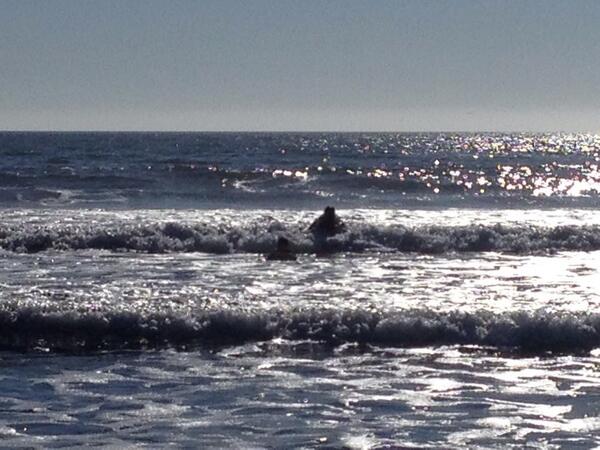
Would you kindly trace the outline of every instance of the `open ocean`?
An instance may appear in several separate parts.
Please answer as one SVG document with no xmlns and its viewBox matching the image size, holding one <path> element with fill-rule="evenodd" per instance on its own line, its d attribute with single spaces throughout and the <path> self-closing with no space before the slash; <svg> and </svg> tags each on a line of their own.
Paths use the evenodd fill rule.
<svg viewBox="0 0 600 450">
<path fill-rule="evenodd" d="M 60 448 L 86 446 L 274 448 L 598 448 L 600 440 L 600 136 L 582 134 L 390 133 L 39 133 L 0 132 L 0 445 L 6 447 Z M 330 256 L 317 257 L 309 226 L 328 204 L 335 207 L 348 230 L 329 239 Z M 287 236 L 299 258 L 296 262 L 266 261 L 263 255 L 273 250 L 278 236 Z"/>
</svg>

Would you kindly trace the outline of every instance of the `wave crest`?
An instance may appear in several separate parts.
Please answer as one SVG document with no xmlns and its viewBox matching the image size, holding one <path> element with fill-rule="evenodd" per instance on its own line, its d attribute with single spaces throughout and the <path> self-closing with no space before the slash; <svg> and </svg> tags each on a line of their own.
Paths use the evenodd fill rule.
<svg viewBox="0 0 600 450">
<path fill-rule="evenodd" d="M 54 227 L 14 226 L 0 227 L 0 248 L 9 251 L 23 253 L 34 253 L 49 250 L 61 251 L 91 249 L 115 251 L 132 251 L 148 253 L 185 252 L 202 252 L 215 254 L 236 253 L 266 253 L 273 250 L 278 236 L 285 235 L 292 241 L 293 250 L 299 253 L 313 253 L 317 247 L 313 236 L 306 231 L 306 226 L 285 226 L 277 222 L 269 224 L 258 222 L 242 226 L 229 226 L 217 224 L 185 224 L 172 222 L 163 224 L 133 225 L 132 224 L 63 226 Z M 327 250 L 333 252 L 395 251 L 431 254 L 438 254 L 452 252 L 482 252 L 493 251 L 525 254 L 538 252 L 567 251 L 591 251 L 600 249 L 600 227 L 568 225 L 552 227 L 491 225 L 405 227 L 401 226 L 381 226 L 368 224 L 354 223 L 349 226 L 347 232 L 328 239 Z"/>
<path fill-rule="evenodd" d="M 282 338 L 290 341 L 307 339 L 335 345 L 351 342 L 376 345 L 409 347 L 451 345 L 473 345 L 534 352 L 551 352 L 574 353 L 590 350 L 600 346 L 600 315 L 588 313 L 515 312 L 496 314 L 483 311 L 469 312 L 436 312 L 429 310 L 412 310 L 392 312 L 345 310 L 273 310 L 258 312 L 215 310 L 183 315 L 163 312 L 116 311 L 92 312 L 49 310 L 5 304 L 0 313 L 0 345 L 1 349 L 26 351 L 42 348 L 51 351 L 87 351 L 170 347 L 189 348 L 205 345 L 228 345 Z"/>
</svg>

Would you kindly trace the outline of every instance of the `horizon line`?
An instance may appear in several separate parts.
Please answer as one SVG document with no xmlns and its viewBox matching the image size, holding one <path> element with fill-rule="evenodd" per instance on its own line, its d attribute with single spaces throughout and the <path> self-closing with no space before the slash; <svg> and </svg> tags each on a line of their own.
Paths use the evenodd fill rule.
<svg viewBox="0 0 600 450">
<path fill-rule="evenodd" d="M 262 129 L 250 130 L 246 129 L 236 130 L 206 130 L 148 129 L 49 129 L 1 129 L 0 133 L 166 133 L 192 133 L 239 134 L 250 134 L 254 133 L 275 134 L 317 134 L 321 133 L 332 134 L 343 134 L 362 133 L 383 134 L 388 133 L 405 134 L 428 133 L 462 133 L 466 134 L 471 133 L 487 133 L 510 134 L 521 133 L 528 134 L 545 134 L 549 133 L 564 134 L 600 134 L 600 131 L 591 131 L 547 130 L 492 130 L 488 129 L 474 130 L 427 130 L 423 129 L 411 130 L 272 130 Z"/>
</svg>

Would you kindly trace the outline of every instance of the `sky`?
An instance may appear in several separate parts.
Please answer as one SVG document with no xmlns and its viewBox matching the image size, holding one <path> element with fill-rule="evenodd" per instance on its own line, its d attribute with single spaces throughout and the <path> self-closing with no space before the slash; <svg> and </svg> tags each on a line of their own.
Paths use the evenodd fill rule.
<svg viewBox="0 0 600 450">
<path fill-rule="evenodd" d="M 438 0 L 250 0 L 36 0 L 0 0 L 0 129 L 9 130 L 338 131 L 600 131 L 600 0 Z"/>
</svg>

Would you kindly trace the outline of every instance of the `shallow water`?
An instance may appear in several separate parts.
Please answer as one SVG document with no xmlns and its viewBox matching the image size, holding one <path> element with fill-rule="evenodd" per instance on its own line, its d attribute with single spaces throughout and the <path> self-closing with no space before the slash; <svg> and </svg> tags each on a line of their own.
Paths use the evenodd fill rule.
<svg viewBox="0 0 600 450">
<path fill-rule="evenodd" d="M 37 236 L 42 222 L 45 235 L 52 236 L 52 245 L 40 251 L 14 246 L 0 254 L 3 264 L 0 319 L 6 324 L 2 345 L 8 349 L 46 348 L 50 350 L 103 349 L 196 345 L 206 338 L 217 344 L 233 340 L 241 342 L 277 338 L 311 338 L 333 342 L 385 343 L 394 345 L 433 344 L 474 344 L 572 352 L 591 349 L 600 344 L 600 317 L 595 313 L 599 300 L 595 289 L 600 262 L 599 252 L 556 251 L 578 231 L 595 232 L 587 227 L 594 214 L 577 210 L 564 221 L 552 211 L 529 211 L 514 219 L 519 225 L 505 241 L 493 240 L 500 251 L 516 237 L 522 241 L 519 252 L 477 251 L 454 242 L 465 237 L 447 232 L 470 222 L 465 230 L 495 229 L 492 221 L 515 211 L 446 210 L 442 225 L 424 235 L 441 241 L 439 246 L 429 247 L 431 242 L 408 232 L 436 219 L 436 211 L 417 211 L 400 219 L 394 211 L 379 211 L 374 219 L 369 211 L 347 211 L 349 231 L 337 241 L 337 250 L 325 257 L 315 256 L 311 237 L 301 228 L 305 218 L 318 212 L 270 211 L 245 211 L 197 212 L 150 210 L 137 212 L 135 218 L 120 212 L 96 211 L 20 210 L 16 216 L 7 213 L 5 243 Z M 163 230 L 175 220 L 178 225 L 223 222 L 235 229 L 224 234 L 211 228 L 203 234 L 203 245 L 217 249 L 216 254 L 185 249 L 186 235 L 170 235 Z M 283 232 L 294 235 L 299 254 L 296 262 L 266 262 L 260 252 L 272 248 L 274 237 Z M 118 239 L 115 248 L 85 246 L 98 236 L 81 229 L 82 222 L 100 230 L 113 229 L 115 234 L 131 234 L 136 240 Z M 422 244 L 408 252 L 395 249 L 399 232 L 404 240 L 407 233 Z M 138 236 L 130 230 L 141 224 L 154 230 L 147 236 Z M 550 239 L 556 230 L 569 231 L 565 239 Z M 546 228 L 530 231 L 541 218 Z M 300 216 L 300 226 L 292 224 L 294 216 Z M 241 326 L 244 333 L 231 332 Z M 119 246 L 134 241 L 136 246 Z M 401 229 L 393 228 L 402 219 Z M 275 223 L 276 231 L 266 231 Z M 103 242 L 116 242 L 105 237 Z"/>
<path fill-rule="evenodd" d="M 2 354 L 1 411 L 3 445 L 58 447 L 81 444 L 109 446 L 173 444 L 179 446 L 242 447 L 319 447 L 374 448 L 392 445 L 411 447 L 547 447 L 590 448 L 598 446 L 600 427 L 597 357 L 508 357 L 471 348 L 446 347 L 411 349 L 358 348 L 352 345 L 326 349 L 310 343 L 285 344 L 277 341 L 210 352 L 199 351 L 179 353 L 172 351 L 106 354 L 85 356 L 29 355 Z"/>
</svg>

